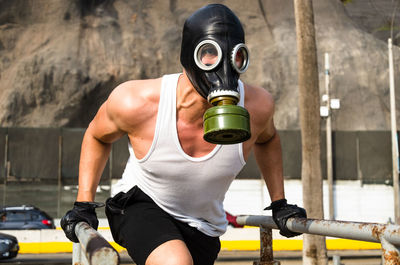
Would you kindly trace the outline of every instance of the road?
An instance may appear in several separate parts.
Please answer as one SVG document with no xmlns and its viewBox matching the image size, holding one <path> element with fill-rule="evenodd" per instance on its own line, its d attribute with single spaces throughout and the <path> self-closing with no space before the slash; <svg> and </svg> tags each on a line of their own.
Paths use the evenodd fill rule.
<svg viewBox="0 0 400 265">
<path fill-rule="evenodd" d="M 328 265 L 332 265 L 332 255 L 341 255 L 341 261 L 340 259 L 342 265 L 381 265 L 381 255 L 380 251 L 374 251 L 342 251 L 338 252 L 334 251 L 328 251 L 329 260 Z M 255 261 L 259 259 L 259 252 L 227 252 L 221 254 L 215 265 L 226 265 L 230 264 L 235 265 L 252 265 L 254 260 Z M 274 252 L 274 257 L 275 261 L 280 261 L 280 265 L 302 265 L 301 252 L 293 251 L 280 251 L 278 252 Z"/>
<path fill-rule="evenodd" d="M 19 254 L 16 258 L 9 260 L 2 260 L 1 263 L 12 265 L 16 264 L 31 265 L 72 265 L 71 253 L 62 253 L 60 254 Z M 330 257 L 333 254 L 339 254 L 343 255 L 340 262 L 344 265 L 380 265 L 381 263 L 380 253 L 375 251 L 361 252 L 363 251 L 355 251 L 357 252 L 345 253 L 329 253 Z M 215 265 L 252 265 L 254 260 L 259 259 L 258 252 L 234 252 L 221 252 L 219 257 Z M 295 252 L 279 252 L 275 254 L 275 260 L 281 261 L 281 265 L 302 265 L 301 258 L 301 253 Z M 121 264 L 133 265 L 134 264 L 126 253 L 121 253 Z M 332 261 L 330 260 L 328 265 L 332 265 Z"/>
</svg>

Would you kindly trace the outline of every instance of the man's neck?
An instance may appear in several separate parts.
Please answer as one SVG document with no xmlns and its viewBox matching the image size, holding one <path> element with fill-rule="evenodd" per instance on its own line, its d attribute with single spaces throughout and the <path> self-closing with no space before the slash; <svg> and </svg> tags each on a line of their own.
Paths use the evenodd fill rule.
<svg viewBox="0 0 400 265">
<path fill-rule="evenodd" d="M 210 107 L 211 107 L 210 103 L 199 94 L 193 86 L 188 78 L 184 72 L 180 77 L 178 82 L 177 93 L 177 106 L 178 118 L 183 120 L 186 122 L 201 123 L 202 126 L 203 113 Z"/>
</svg>

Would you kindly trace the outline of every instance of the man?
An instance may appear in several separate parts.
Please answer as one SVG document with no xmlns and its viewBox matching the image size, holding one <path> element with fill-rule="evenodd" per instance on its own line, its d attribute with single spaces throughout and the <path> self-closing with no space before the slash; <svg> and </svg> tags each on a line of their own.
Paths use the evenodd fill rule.
<svg viewBox="0 0 400 265">
<path fill-rule="evenodd" d="M 169 264 L 180 265 L 197 264 L 202 265 L 213 264 L 220 249 L 219 236 L 225 232 L 227 223 L 222 203 L 230 184 L 245 164 L 249 154 L 253 150 L 261 172 L 266 182 L 272 203 L 268 209 L 273 209 L 273 216 L 284 236 L 298 236 L 286 228 L 286 219 L 295 216 L 306 217 L 304 209 L 286 203 L 284 191 L 280 140 L 273 123 L 274 102 L 271 95 L 262 88 L 242 83 L 238 78 L 248 67 L 249 53 L 244 42 L 244 32 L 239 20 L 230 9 L 222 5 L 209 5 L 200 9 L 187 19 L 184 26 L 182 39 L 181 62 L 184 69 L 182 74 L 167 75 L 159 79 L 128 81 L 118 86 L 101 107 L 85 133 L 82 145 L 79 175 L 79 189 L 74 208 L 63 217 L 61 224 L 68 238 L 78 242 L 73 230 L 77 222 L 84 221 L 97 228 L 98 222 L 94 209 L 100 205 L 94 202 L 96 189 L 113 143 L 124 135 L 128 135 L 130 156 L 122 178 L 114 188 L 119 193 L 106 201 L 106 212 L 114 239 L 118 243 L 127 248 L 129 254 L 137 264 Z"/>
</svg>

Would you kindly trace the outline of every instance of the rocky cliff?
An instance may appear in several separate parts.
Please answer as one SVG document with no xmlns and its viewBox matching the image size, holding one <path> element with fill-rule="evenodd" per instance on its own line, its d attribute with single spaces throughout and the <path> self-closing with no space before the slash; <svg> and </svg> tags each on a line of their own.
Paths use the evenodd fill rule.
<svg viewBox="0 0 400 265">
<path fill-rule="evenodd" d="M 163 74 L 182 71 L 179 61 L 181 29 L 187 16 L 210 1 L 152 0 L 80 0 L 58 1 L 36 0 L 0 0 L 0 127 L 11 126 L 45 127 L 49 126 L 86 127 L 100 105 L 116 85 L 127 80 L 158 77 Z M 314 4 L 320 74 L 320 91 L 324 92 L 323 61 L 325 51 L 331 55 L 331 86 L 332 96 L 341 99 L 341 109 L 334 112 L 333 125 L 335 130 L 386 130 L 390 128 L 389 115 L 389 90 L 387 44 L 388 30 L 384 30 L 380 25 L 390 20 L 394 9 L 392 0 L 377 1 L 382 5 L 373 9 L 368 7 L 372 1 L 353 0 L 345 5 L 339 0 L 317 0 Z M 279 129 L 299 129 L 298 104 L 296 41 L 293 5 L 293 0 L 253 0 L 247 1 L 231 0 L 227 1 L 214 1 L 228 5 L 240 17 L 246 32 L 246 41 L 251 53 L 251 65 L 241 79 L 263 86 L 274 95 L 276 102 L 276 124 Z M 396 66 L 400 61 L 400 50 L 396 47 L 394 51 Z M 396 84 L 400 83 L 398 67 L 396 68 Z M 400 97 L 400 89 L 396 90 L 398 100 Z M 377 18 L 374 11 L 382 20 L 373 22 Z M 362 13 L 363 9 L 371 11 Z"/>
</svg>

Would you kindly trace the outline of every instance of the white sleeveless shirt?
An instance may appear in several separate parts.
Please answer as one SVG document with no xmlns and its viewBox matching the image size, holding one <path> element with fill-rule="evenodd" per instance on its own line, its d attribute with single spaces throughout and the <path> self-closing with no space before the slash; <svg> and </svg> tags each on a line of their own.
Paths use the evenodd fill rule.
<svg viewBox="0 0 400 265">
<path fill-rule="evenodd" d="M 130 156 L 121 179 L 113 186 L 113 195 L 121 191 L 126 192 L 136 185 L 145 193 L 154 200 L 157 205 L 176 219 L 187 223 L 191 226 L 210 236 L 221 236 L 225 231 L 228 224 L 223 207 L 223 201 L 230 184 L 245 164 L 242 148 L 242 144 L 224 145 L 218 145 L 207 155 L 200 157 L 192 157 L 186 154 L 180 144 L 177 132 L 176 109 L 176 92 L 179 74 L 172 74 L 163 76 L 154 137 L 149 152 L 141 159 L 137 159 L 131 145 L 128 145 Z M 244 91 L 243 84 L 239 81 L 241 98 L 238 105 L 244 106 Z"/>
</svg>

